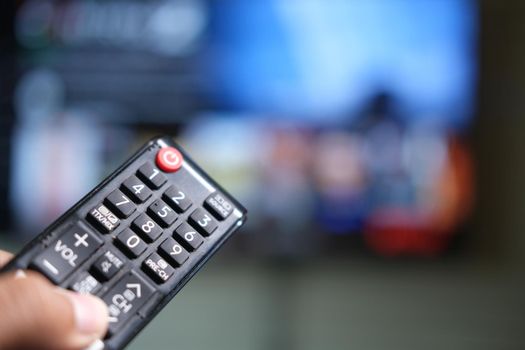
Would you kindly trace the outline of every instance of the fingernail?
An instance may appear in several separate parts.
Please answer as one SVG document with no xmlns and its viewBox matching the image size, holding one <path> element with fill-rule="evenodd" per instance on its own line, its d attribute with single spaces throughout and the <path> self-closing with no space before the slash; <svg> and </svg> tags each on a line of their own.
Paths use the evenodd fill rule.
<svg viewBox="0 0 525 350">
<path fill-rule="evenodd" d="M 103 335 L 107 326 L 108 320 L 108 312 L 106 304 L 98 298 L 87 294 L 82 294 L 70 292 L 65 292 L 67 296 L 72 303 L 75 315 L 76 327 L 79 333 L 89 335 L 96 334 Z"/>
</svg>

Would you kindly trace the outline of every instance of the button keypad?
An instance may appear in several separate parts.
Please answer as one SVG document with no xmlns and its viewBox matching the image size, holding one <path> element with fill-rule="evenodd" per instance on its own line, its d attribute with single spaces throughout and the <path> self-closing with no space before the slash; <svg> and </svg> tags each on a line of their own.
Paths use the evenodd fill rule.
<svg viewBox="0 0 525 350">
<path fill-rule="evenodd" d="M 218 191 L 215 183 L 167 138 L 159 138 L 149 142 L 121 167 L 60 218 L 8 265 L 4 270 L 29 268 L 39 271 L 55 284 L 76 292 L 98 295 L 107 305 L 109 313 L 108 332 L 97 346 L 121 350 L 129 341 L 180 288 L 222 244 L 235 228 L 242 224 L 244 211 L 225 190 Z"/>
</svg>

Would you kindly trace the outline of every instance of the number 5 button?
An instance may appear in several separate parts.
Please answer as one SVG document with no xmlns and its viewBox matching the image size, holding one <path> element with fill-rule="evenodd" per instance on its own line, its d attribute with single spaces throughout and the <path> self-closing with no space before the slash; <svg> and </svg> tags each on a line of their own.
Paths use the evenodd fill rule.
<svg viewBox="0 0 525 350">
<path fill-rule="evenodd" d="M 171 207 L 170 207 L 165 203 L 161 200 L 157 199 L 148 207 L 148 212 L 161 226 L 165 227 L 169 226 L 176 220 L 177 216 Z"/>
<path fill-rule="evenodd" d="M 203 243 L 204 239 L 190 226 L 186 223 L 183 223 L 177 227 L 174 233 L 174 237 L 187 249 L 190 251 L 193 251 L 199 247 Z"/>
</svg>

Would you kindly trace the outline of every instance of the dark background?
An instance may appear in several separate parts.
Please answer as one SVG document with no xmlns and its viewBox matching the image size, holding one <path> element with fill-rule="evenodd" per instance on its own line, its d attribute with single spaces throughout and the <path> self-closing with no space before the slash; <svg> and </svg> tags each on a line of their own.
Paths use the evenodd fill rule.
<svg viewBox="0 0 525 350">
<path fill-rule="evenodd" d="M 525 280 L 523 276 L 525 240 L 521 230 L 524 226 L 525 130 L 525 6 L 519 1 L 482 1 L 472 3 L 476 13 L 477 39 L 474 44 L 476 75 L 474 109 L 469 124 L 457 133 L 471 156 L 473 168 L 471 212 L 455 222 L 447 233 L 447 239 L 440 249 L 427 251 L 408 244 L 398 251 L 378 249 L 367 240 L 368 225 L 336 234 L 314 227 L 311 233 L 293 229 L 282 230 L 254 204 L 249 207 L 255 222 L 231 241 L 130 347 L 136 349 L 269 349 L 420 349 L 522 349 L 525 345 L 523 333 Z M 16 15 L 25 2 L 4 3 L 0 16 L 2 47 L 0 58 L 1 96 L 0 140 L 3 157 L 1 163 L 0 220 L 4 233 L 1 237 L 5 247 L 15 250 L 52 220 L 119 163 L 142 141 L 159 132 L 175 134 L 183 141 L 190 131 L 199 128 L 199 118 L 210 111 L 229 112 L 237 108 L 210 93 L 209 70 L 214 65 L 202 57 L 214 57 L 208 45 L 204 55 L 185 54 L 169 59 L 137 55 L 112 61 L 115 48 L 35 51 L 23 47 L 15 38 Z M 86 96 L 95 96 L 97 103 L 89 108 L 97 117 L 72 118 L 57 117 L 51 125 L 41 122 L 37 109 L 35 116 L 22 122 L 16 110 L 16 94 L 26 73 L 43 58 L 44 62 L 52 62 L 50 70 L 66 76 L 67 98 L 74 107 Z M 74 134 L 65 140 L 68 151 L 60 151 L 64 164 L 74 163 L 79 172 L 58 171 L 65 184 L 80 173 L 83 177 L 65 189 L 59 187 L 53 171 L 38 173 L 43 159 L 57 159 L 49 156 L 61 148 L 61 139 L 51 148 L 32 147 L 30 140 L 47 135 L 49 141 L 54 135 L 50 130 L 63 130 L 56 136 Z M 133 98 L 118 91 L 133 84 L 133 74 L 145 74 L 151 69 L 155 70 L 153 84 L 133 87 L 142 98 Z M 188 142 L 189 150 L 207 168 L 208 158 L 202 155 L 202 149 Z M 33 202 L 28 194 L 49 186 L 54 189 Z M 249 200 L 221 170 L 208 165 L 242 196 Z M 16 156 L 21 139 L 34 158 Z M 14 169 L 26 169 L 33 174 L 20 179 Z M 24 202 L 13 198 L 13 193 L 27 193 Z M 261 119 L 271 124 L 275 119 L 273 112 Z M 386 240 L 398 242 L 400 237 L 391 232 Z M 55 205 L 48 204 L 57 190 L 60 194 Z M 221 6 L 214 2 L 202 2 L 211 9 Z M 20 138 L 20 125 L 24 125 L 26 134 Z M 87 168 L 79 162 L 93 162 Z M 79 137 L 83 142 L 70 142 Z"/>
</svg>

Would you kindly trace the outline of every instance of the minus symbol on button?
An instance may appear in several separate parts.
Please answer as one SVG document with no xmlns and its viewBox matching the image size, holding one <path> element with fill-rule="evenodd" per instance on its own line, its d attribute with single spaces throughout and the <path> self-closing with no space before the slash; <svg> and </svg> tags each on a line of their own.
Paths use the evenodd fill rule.
<svg viewBox="0 0 525 350">
<path fill-rule="evenodd" d="M 54 275 L 58 275 L 59 273 L 58 269 L 53 265 L 46 259 L 43 259 L 43 263 Z"/>
</svg>

